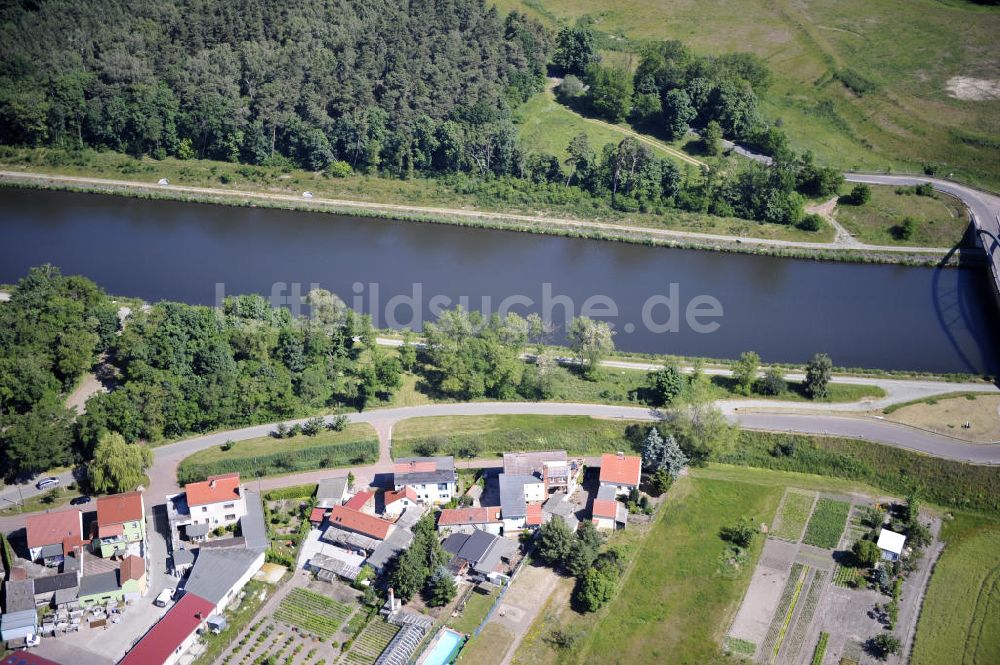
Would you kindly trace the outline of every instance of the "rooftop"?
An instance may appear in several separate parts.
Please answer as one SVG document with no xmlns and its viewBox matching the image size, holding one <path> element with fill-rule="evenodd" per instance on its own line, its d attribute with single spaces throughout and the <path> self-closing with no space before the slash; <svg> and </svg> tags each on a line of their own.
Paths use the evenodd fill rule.
<svg viewBox="0 0 1000 665">
<path fill-rule="evenodd" d="M 498 476 L 502 514 L 504 519 L 514 519 L 526 516 L 526 506 L 524 498 L 524 484 L 542 483 L 540 479 L 531 475 L 514 475 L 503 473 Z"/>
<path fill-rule="evenodd" d="M 348 479 L 345 477 L 337 477 L 320 480 L 317 487 L 317 505 L 324 507 L 330 507 L 341 503 L 346 492 Z"/>
<path fill-rule="evenodd" d="M 8 613 L 26 610 L 31 610 L 33 613 L 35 609 L 34 594 L 34 580 L 30 579 L 18 580 L 11 579 L 4 584 L 5 610 Z"/>
<path fill-rule="evenodd" d="M 146 665 L 165 662 L 186 639 L 191 636 L 214 609 L 214 604 L 188 590 L 181 598 L 126 655 L 118 665 Z"/>
<path fill-rule="evenodd" d="M 330 511 L 329 524 L 333 527 L 349 530 L 383 541 L 389 533 L 392 523 L 344 506 L 336 506 Z"/>
<path fill-rule="evenodd" d="M 75 572 L 66 572 L 53 575 L 34 578 L 34 594 L 53 593 L 58 590 L 63 589 L 76 588 L 80 582 Z"/>
<path fill-rule="evenodd" d="M 238 473 L 231 473 L 211 476 L 205 481 L 185 485 L 184 489 L 187 496 L 187 504 L 191 507 L 230 501 L 240 500 L 240 477 Z"/>
<path fill-rule="evenodd" d="M 474 530 L 471 534 L 457 533 L 452 534 L 442 542 L 443 548 L 455 557 L 469 562 L 470 566 L 478 572 L 485 574 L 493 572 L 503 557 L 512 555 L 517 549 L 517 543 L 513 540 L 493 535 L 481 530 Z"/>
<path fill-rule="evenodd" d="M 29 651 L 18 651 L 4 656 L 0 661 L 0 665 L 58 665 L 60 664 Z"/>
<path fill-rule="evenodd" d="M 374 495 L 370 492 L 362 490 L 358 492 L 350 499 L 344 503 L 344 507 L 354 510 L 359 510 L 371 500 L 372 500 Z"/>
<path fill-rule="evenodd" d="M 454 458 L 450 456 L 441 456 L 437 457 L 403 458 L 396 461 L 393 468 L 395 486 L 401 486 L 434 483 L 455 482 L 457 476 L 454 463 Z"/>
<path fill-rule="evenodd" d="M 29 515 L 26 519 L 26 530 L 27 544 L 29 549 L 55 544 L 62 544 L 65 538 L 69 538 L 78 540 L 82 538 L 82 515 L 80 510 L 63 511 Z"/>
<path fill-rule="evenodd" d="M 246 513 L 240 520 L 240 529 L 248 549 L 266 549 L 270 544 L 267 533 L 261 496 L 256 492 L 248 490 L 245 492 L 246 498 Z"/>
<path fill-rule="evenodd" d="M 609 486 L 602 486 L 599 490 L 592 507 L 592 513 L 593 517 L 609 519 L 616 519 L 618 507 L 618 503 L 615 497 L 615 492 L 613 487 Z"/>
<path fill-rule="evenodd" d="M 246 573 L 253 566 L 263 559 L 263 553 L 259 550 L 234 547 L 232 548 L 201 548 L 185 587 L 185 590 L 213 603 L 213 607 L 220 602 Z"/>
<path fill-rule="evenodd" d="M 110 571 L 82 576 L 79 581 L 79 595 L 81 598 L 88 596 L 109 593 L 120 589 L 119 576 L 119 570 Z"/>
<path fill-rule="evenodd" d="M 639 486 L 641 471 L 641 458 L 637 456 L 630 456 L 619 453 L 617 454 L 603 454 L 601 460 L 601 467 L 599 479 L 601 483 L 607 483 L 615 485 L 626 485 Z"/>
<path fill-rule="evenodd" d="M 548 451 L 518 452 L 504 453 L 503 458 L 504 473 L 514 475 L 526 475 L 541 474 L 545 463 L 556 461 L 565 462 L 567 458 L 566 450 L 550 450 Z"/>
<path fill-rule="evenodd" d="M 139 580 L 146 574 L 145 567 L 145 563 L 143 559 L 134 555 L 128 555 L 121 563 L 121 578 L 123 582 L 127 580 Z"/>
<path fill-rule="evenodd" d="M 144 510 L 142 494 L 136 491 L 97 498 L 97 525 L 105 526 L 140 520 L 144 519 Z"/>
<path fill-rule="evenodd" d="M 905 541 L 905 535 L 883 528 L 880 533 L 878 538 L 877 545 L 880 549 L 888 551 L 898 555 L 902 553 Z"/>
<path fill-rule="evenodd" d="M 380 570 L 398 553 L 409 547 L 414 537 L 413 533 L 409 530 L 404 528 L 397 528 L 384 540 L 378 544 L 366 562 L 377 570 Z"/>
<path fill-rule="evenodd" d="M 384 494 L 384 505 L 388 506 L 404 498 L 406 498 L 414 502 L 418 502 L 418 497 L 416 492 L 411 486 L 407 486 L 403 489 L 398 491 L 386 491 Z"/>
<path fill-rule="evenodd" d="M 542 512 L 542 506 L 539 504 L 526 505 L 526 515 L 525 524 L 531 526 L 538 526 L 543 523 Z"/>
<path fill-rule="evenodd" d="M 445 509 L 441 511 L 438 520 L 438 527 L 447 526 L 478 524 L 497 523 L 501 521 L 500 508 L 496 507 L 484 507 L 480 508 L 469 508 Z"/>
</svg>

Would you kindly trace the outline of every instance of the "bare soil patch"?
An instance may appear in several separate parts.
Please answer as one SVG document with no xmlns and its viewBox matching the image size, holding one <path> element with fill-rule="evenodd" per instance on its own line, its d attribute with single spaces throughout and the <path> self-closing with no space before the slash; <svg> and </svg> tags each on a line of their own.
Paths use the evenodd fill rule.
<svg viewBox="0 0 1000 665">
<path fill-rule="evenodd" d="M 919 403 L 901 408 L 887 416 L 891 420 L 970 441 L 986 443 L 1000 442 L 1000 396 L 973 396 L 969 395 L 945 399 L 932 403 Z"/>
<path fill-rule="evenodd" d="M 963 76 L 954 76 L 947 81 L 946 86 L 949 96 L 958 99 L 968 101 L 981 101 L 1000 100 L 1000 80 L 982 79 Z"/>
</svg>

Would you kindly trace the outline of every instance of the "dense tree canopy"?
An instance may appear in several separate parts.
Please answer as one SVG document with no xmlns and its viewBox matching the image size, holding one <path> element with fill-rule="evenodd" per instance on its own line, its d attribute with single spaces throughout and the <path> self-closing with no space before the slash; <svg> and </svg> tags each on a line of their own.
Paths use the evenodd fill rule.
<svg viewBox="0 0 1000 665">
<path fill-rule="evenodd" d="M 5 143 L 91 145 L 137 154 L 191 156 L 258 163 L 280 154 L 310 169 L 322 169 L 335 158 L 361 169 L 385 168 L 397 172 L 450 165 L 464 156 L 463 143 L 480 152 L 492 150 L 504 128 L 509 99 L 518 102 L 540 87 L 552 39 L 540 25 L 515 12 L 504 19 L 481 0 L 442 0 L 402 3 L 386 0 L 365 2 L 293 0 L 288 2 L 187 0 L 124 3 L 117 0 L 55 1 L 40 3 L 7 3 L 0 11 L 0 138 Z"/>
</svg>

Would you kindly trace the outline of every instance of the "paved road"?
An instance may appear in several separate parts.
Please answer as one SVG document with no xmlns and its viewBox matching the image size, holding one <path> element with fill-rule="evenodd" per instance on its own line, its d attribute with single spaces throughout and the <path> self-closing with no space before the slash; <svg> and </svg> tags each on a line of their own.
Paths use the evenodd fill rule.
<svg viewBox="0 0 1000 665">
<path fill-rule="evenodd" d="M 977 189 L 948 180 L 938 178 L 900 175 L 881 175 L 857 173 L 845 173 L 845 179 L 850 182 L 859 182 L 882 185 L 909 186 L 929 182 L 935 189 L 956 197 L 963 201 L 973 216 L 979 238 L 989 258 L 993 276 L 997 286 L 997 293 L 1000 293 L 1000 197 Z"/>
</svg>

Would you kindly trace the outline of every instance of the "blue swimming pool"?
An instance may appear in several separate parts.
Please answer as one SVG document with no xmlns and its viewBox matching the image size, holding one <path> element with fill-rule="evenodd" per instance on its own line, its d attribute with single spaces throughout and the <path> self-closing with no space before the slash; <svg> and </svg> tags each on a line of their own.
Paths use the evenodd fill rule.
<svg viewBox="0 0 1000 665">
<path fill-rule="evenodd" d="M 449 629 L 443 628 L 439 633 L 434 642 L 424 654 L 420 661 L 421 665 L 446 665 L 452 662 L 461 646 L 462 642 L 464 638 L 461 634 Z"/>
</svg>

